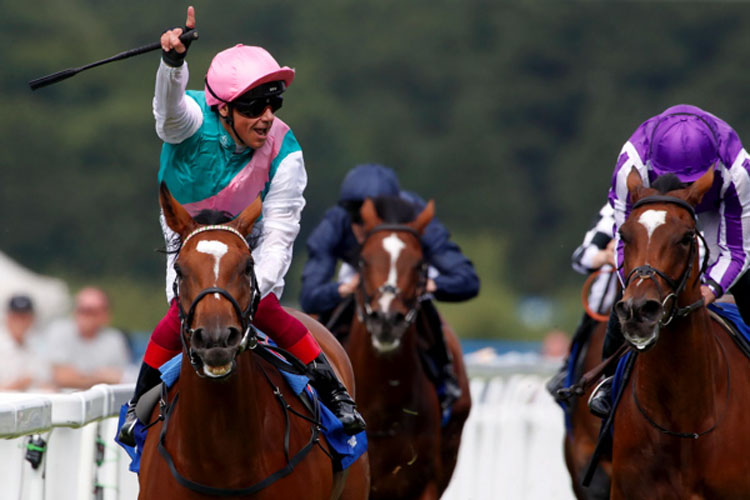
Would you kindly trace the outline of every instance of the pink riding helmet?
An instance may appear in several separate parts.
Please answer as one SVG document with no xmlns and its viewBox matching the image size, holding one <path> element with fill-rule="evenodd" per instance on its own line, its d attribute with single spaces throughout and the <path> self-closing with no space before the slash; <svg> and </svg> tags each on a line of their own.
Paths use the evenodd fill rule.
<svg viewBox="0 0 750 500">
<path fill-rule="evenodd" d="M 230 102 L 256 86 L 272 81 L 283 80 L 287 88 L 294 79 L 295 71 L 287 66 L 281 67 L 273 57 L 264 48 L 239 44 L 216 54 L 212 61 L 206 76 L 206 81 L 218 98 L 213 95 L 206 85 L 205 92 L 206 103 L 210 106 L 219 105 L 223 102 Z"/>
</svg>

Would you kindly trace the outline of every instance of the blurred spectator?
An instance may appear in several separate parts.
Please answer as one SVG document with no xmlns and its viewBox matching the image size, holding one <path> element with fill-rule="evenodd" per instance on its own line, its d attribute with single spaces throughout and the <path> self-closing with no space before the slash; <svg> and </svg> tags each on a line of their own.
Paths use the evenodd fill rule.
<svg viewBox="0 0 750 500">
<path fill-rule="evenodd" d="M 559 330 L 550 330 L 545 336 L 542 343 L 541 353 L 544 358 L 549 359 L 561 360 L 568 354 L 570 343 L 570 338 L 566 332 Z"/>
<path fill-rule="evenodd" d="M 0 390 L 24 390 L 34 387 L 39 387 L 49 384 L 50 374 L 49 364 L 37 355 L 29 346 L 28 338 L 34 326 L 35 314 L 33 303 L 30 297 L 26 295 L 13 295 L 7 305 L 5 321 L 0 327 Z"/>
<path fill-rule="evenodd" d="M 124 371 L 130 362 L 130 352 L 122 332 L 108 326 L 111 318 L 109 298 L 103 290 L 93 287 L 86 287 L 76 295 L 73 315 L 72 319 L 59 320 L 48 327 L 47 337 L 53 380 L 58 387 L 85 389 L 97 383 L 117 383 L 122 380 Z"/>
</svg>

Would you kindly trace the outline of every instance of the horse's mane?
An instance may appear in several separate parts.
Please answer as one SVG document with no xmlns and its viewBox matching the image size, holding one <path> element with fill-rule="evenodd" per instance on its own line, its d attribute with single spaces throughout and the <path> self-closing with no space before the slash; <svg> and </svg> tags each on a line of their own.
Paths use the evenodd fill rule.
<svg viewBox="0 0 750 500">
<path fill-rule="evenodd" d="M 376 211 L 378 215 L 385 223 L 402 224 L 414 221 L 418 213 L 418 208 L 412 203 L 398 196 L 381 196 L 373 199 Z"/>
<path fill-rule="evenodd" d="M 229 212 L 217 210 L 204 209 L 197 214 L 194 218 L 195 222 L 204 225 L 216 225 L 230 222 L 234 217 Z"/>
<path fill-rule="evenodd" d="M 204 209 L 197 214 L 193 219 L 196 222 L 202 225 L 220 225 L 232 221 L 235 217 L 229 212 L 217 210 Z M 246 235 L 245 238 L 251 249 L 254 249 L 260 237 L 261 232 L 256 230 L 255 231 L 257 224 L 253 226 L 253 230 L 250 235 Z M 181 242 L 179 244 L 168 247 L 162 252 L 169 254 L 174 253 L 179 253 L 181 246 Z"/>
<path fill-rule="evenodd" d="M 658 190 L 661 194 L 665 194 L 671 191 L 682 189 L 688 186 L 681 181 L 675 174 L 671 173 L 667 173 L 656 178 L 651 185 L 652 188 Z"/>
</svg>

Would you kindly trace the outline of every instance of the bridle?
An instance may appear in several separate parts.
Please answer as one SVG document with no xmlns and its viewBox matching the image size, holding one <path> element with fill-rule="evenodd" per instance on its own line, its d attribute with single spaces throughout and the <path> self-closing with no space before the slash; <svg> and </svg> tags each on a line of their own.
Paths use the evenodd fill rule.
<svg viewBox="0 0 750 500">
<path fill-rule="evenodd" d="M 637 267 L 630 272 L 625 282 L 625 288 L 633 277 L 650 279 L 654 281 L 661 297 L 662 293 L 655 275 L 660 277 L 674 290 L 662 300 L 662 307 L 666 308 L 665 303 L 672 298 L 672 306 L 665 320 L 660 320 L 660 326 L 666 326 L 676 317 L 683 317 L 700 308 L 705 304 L 703 298 L 687 306 L 681 308 L 677 307 L 677 299 L 685 287 L 692 270 L 695 253 L 697 249 L 697 238 L 701 238 L 706 249 L 700 271 L 701 275 L 706 267 L 708 260 L 708 249 L 705 240 L 699 231 L 695 230 L 692 237 L 688 263 L 679 280 L 673 280 L 661 271 L 647 265 Z M 639 412 L 649 424 L 663 434 L 678 438 L 695 439 L 710 433 L 717 428 L 726 413 L 731 394 L 731 369 L 725 348 L 714 333 L 714 339 L 720 348 L 727 370 L 727 393 L 724 408 L 711 426 L 704 430 L 697 432 L 680 432 L 671 430 L 655 421 L 641 404 L 637 396 L 637 381 L 633 380 L 632 393 L 634 403 Z M 682 199 L 666 195 L 657 195 L 644 198 L 633 205 L 633 209 L 649 204 L 660 203 L 667 203 L 676 205 L 688 211 L 695 222 L 696 216 L 694 208 L 688 203 Z"/>
<path fill-rule="evenodd" d="M 260 293 L 254 269 L 250 269 L 250 282 L 252 298 L 244 310 L 230 292 L 220 287 L 209 287 L 202 290 L 197 294 L 186 312 L 182 306 L 180 299 L 179 288 L 180 277 L 179 272 L 173 284 L 173 290 L 178 308 L 178 313 L 181 325 L 181 338 L 189 354 L 190 361 L 198 376 L 204 376 L 199 368 L 201 363 L 197 355 L 193 350 L 189 341 L 195 331 L 191 327 L 197 305 L 205 297 L 211 294 L 218 294 L 228 300 L 232 305 L 240 321 L 243 335 L 239 348 L 238 354 L 248 349 L 253 349 L 257 344 L 256 332 L 252 325 L 252 321 L 260 299 Z M 244 236 L 234 228 L 224 225 L 205 225 L 191 232 L 182 243 L 182 249 L 190 239 L 198 234 L 208 231 L 226 231 L 236 235 L 250 252 L 250 247 Z"/>
<path fill-rule="evenodd" d="M 403 290 L 389 283 L 383 284 L 371 294 L 367 293 L 363 279 L 360 279 L 358 290 L 362 299 L 362 306 L 356 308 L 359 319 L 367 325 L 373 322 L 384 319 L 384 314 L 379 311 L 374 311 L 371 306 L 371 302 L 376 298 L 386 293 L 391 293 L 405 304 L 412 302 L 403 320 L 397 325 L 390 325 L 394 328 L 398 327 L 403 331 L 409 328 L 414 322 L 420 307 L 420 298 L 423 294 L 426 286 L 427 276 L 427 264 L 423 259 L 421 263 L 418 276 L 417 291 L 413 300 L 405 300 Z M 369 230 L 361 243 L 360 248 L 364 247 L 369 238 L 378 232 L 388 231 L 413 234 L 421 248 L 421 235 L 417 230 L 407 225 L 401 224 L 385 223 L 376 226 Z M 363 261 L 360 256 L 359 269 L 361 273 L 363 266 Z"/>
<path fill-rule="evenodd" d="M 705 250 L 704 256 L 700 271 L 699 276 L 705 271 L 708 261 L 708 248 L 704 239 L 699 230 L 693 230 L 688 258 L 685 268 L 679 278 L 675 280 L 662 271 L 647 264 L 632 269 L 628 274 L 624 283 L 624 288 L 628 287 L 633 278 L 650 279 L 655 283 L 663 309 L 670 312 L 658 321 L 661 327 L 668 325 L 675 317 L 684 317 L 696 310 L 700 309 L 704 304 L 703 298 L 684 307 L 677 306 L 679 296 L 683 291 L 692 272 L 694 257 L 698 250 L 697 239 L 699 238 L 703 241 Z M 663 203 L 679 206 L 688 212 L 695 222 L 697 219 L 694 207 L 687 202 L 677 197 L 665 195 L 654 195 L 643 198 L 633 205 L 632 211 L 644 205 Z M 661 277 L 673 291 L 664 296 L 656 276 Z M 667 309 L 667 303 L 671 300 L 671 307 Z"/>
<path fill-rule="evenodd" d="M 253 495 L 292 473 L 295 466 L 299 464 L 316 445 L 333 460 L 332 455 L 321 445 L 320 434 L 324 428 L 321 419 L 321 407 L 317 397 L 307 404 L 304 398 L 300 399 L 311 415 L 311 418 L 294 409 L 285 399 L 281 389 L 274 383 L 261 365 L 259 369 L 270 386 L 284 414 L 285 428 L 283 438 L 283 447 L 286 465 L 272 473 L 261 481 L 250 486 L 241 488 L 218 488 L 193 481 L 181 475 L 164 444 L 171 413 L 178 401 L 179 393 L 175 395 L 171 403 L 168 402 L 166 383 L 162 385 L 161 411 L 157 420 L 164 420 L 158 442 L 158 450 L 168 465 L 173 478 L 182 486 L 200 494 L 214 496 L 246 496 Z M 174 294 L 177 301 L 181 327 L 181 339 L 189 354 L 190 361 L 196 373 L 202 377 L 199 358 L 193 351 L 185 337 L 191 337 L 194 332 L 191 326 L 197 303 L 209 294 L 219 294 L 231 303 L 240 320 L 244 332 L 237 354 L 250 350 L 280 370 L 298 374 L 307 374 L 305 365 L 281 348 L 264 344 L 258 344 L 256 332 L 251 323 L 260 299 L 260 291 L 254 271 L 251 267 L 250 274 L 252 297 L 244 311 L 231 293 L 220 287 L 209 287 L 200 291 L 193 300 L 187 312 L 183 309 L 179 299 L 179 273 L 173 285 Z M 296 454 L 290 457 L 290 440 L 291 430 L 290 413 L 311 423 L 311 434 L 309 440 Z M 216 230 L 229 232 L 239 237 L 250 252 L 250 247 L 244 236 L 234 228 L 224 225 L 207 225 L 194 230 L 182 241 L 182 248 L 194 236 L 203 232 Z M 283 355 L 286 361 L 282 361 L 272 351 Z"/>
</svg>

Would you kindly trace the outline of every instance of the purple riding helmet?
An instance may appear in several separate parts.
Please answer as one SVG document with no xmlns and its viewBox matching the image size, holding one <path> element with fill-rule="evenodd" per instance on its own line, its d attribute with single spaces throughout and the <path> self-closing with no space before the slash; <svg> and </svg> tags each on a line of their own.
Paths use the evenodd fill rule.
<svg viewBox="0 0 750 500">
<path fill-rule="evenodd" d="M 703 118 L 697 115 L 689 113 L 674 113 L 666 116 L 659 121 L 654 129 L 650 146 L 650 160 L 653 171 L 659 175 L 673 172 L 682 182 L 689 183 L 695 181 L 705 173 L 718 159 L 718 141 L 716 133 L 709 123 Z"/>
</svg>

